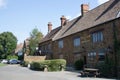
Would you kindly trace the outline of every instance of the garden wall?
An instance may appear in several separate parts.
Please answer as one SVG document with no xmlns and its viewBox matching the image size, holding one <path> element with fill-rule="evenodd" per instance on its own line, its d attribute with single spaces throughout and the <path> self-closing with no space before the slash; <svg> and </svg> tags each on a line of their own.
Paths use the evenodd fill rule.
<svg viewBox="0 0 120 80">
<path fill-rule="evenodd" d="M 30 63 L 33 62 L 38 62 L 42 61 L 46 59 L 46 56 L 24 56 L 24 61 L 26 61 Z"/>
</svg>

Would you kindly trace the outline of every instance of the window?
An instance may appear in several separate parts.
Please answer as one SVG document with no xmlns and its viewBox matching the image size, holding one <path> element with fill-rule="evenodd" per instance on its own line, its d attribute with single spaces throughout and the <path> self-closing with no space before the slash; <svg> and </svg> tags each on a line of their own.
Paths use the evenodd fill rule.
<svg viewBox="0 0 120 80">
<path fill-rule="evenodd" d="M 80 38 L 78 37 L 79 38 L 74 38 L 74 47 L 76 47 L 80 46 Z"/>
<path fill-rule="evenodd" d="M 88 58 L 89 60 L 93 60 L 96 59 L 96 52 L 91 52 L 89 53 L 88 54 Z"/>
<path fill-rule="evenodd" d="M 105 51 L 102 49 L 98 51 L 98 60 L 100 61 L 104 61 L 105 59 Z"/>
<path fill-rule="evenodd" d="M 116 18 L 120 17 L 120 11 L 119 11 L 116 17 L 118 17 Z"/>
<path fill-rule="evenodd" d="M 92 41 L 95 42 L 99 42 L 103 41 L 103 35 L 102 31 L 97 32 L 93 33 L 92 34 Z"/>
<path fill-rule="evenodd" d="M 58 42 L 58 46 L 59 48 L 63 48 L 63 40 L 59 40 Z"/>
<path fill-rule="evenodd" d="M 88 54 L 88 59 L 91 61 L 97 60 L 100 61 L 104 61 L 105 59 L 105 50 L 104 49 L 100 49 L 97 51 L 93 51 L 89 53 Z"/>
<path fill-rule="evenodd" d="M 51 48 L 51 44 L 48 45 L 48 49 L 50 52 Z"/>
<path fill-rule="evenodd" d="M 44 52 L 47 53 L 47 45 L 45 45 L 44 48 Z"/>
<path fill-rule="evenodd" d="M 51 53 L 51 44 L 49 44 L 48 47 L 48 52 Z"/>
</svg>

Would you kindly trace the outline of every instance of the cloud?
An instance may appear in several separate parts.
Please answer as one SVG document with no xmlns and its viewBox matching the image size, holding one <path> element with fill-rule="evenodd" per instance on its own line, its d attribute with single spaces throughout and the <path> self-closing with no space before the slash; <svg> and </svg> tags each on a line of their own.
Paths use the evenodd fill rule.
<svg viewBox="0 0 120 80">
<path fill-rule="evenodd" d="M 67 20 L 71 20 L 72 17 L 70 16 L 66 16 Z"/>
<path fill-rule="evenodd" d="M 0 0 L 0 8 L 2 8 L 6 7 L 6 0 Z"/>
<path fill-rule="evenodd" d="M 110 0 L 98 0 L 98 4 L 102 4 Z"/>
</svg>

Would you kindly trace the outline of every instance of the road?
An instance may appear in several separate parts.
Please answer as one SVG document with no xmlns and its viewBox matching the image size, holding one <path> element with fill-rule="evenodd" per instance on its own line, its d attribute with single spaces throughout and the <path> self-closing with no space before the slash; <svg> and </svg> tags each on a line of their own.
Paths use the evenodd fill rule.
<svg viewBox="0 0 120 80">
<path fill-rule="evenodd" d="M 45 72 L 37 71 L 33 71 L 25 67 L 22 67 L 18 65 L 6 65 L 8 66 L 0 67 L 0 80 L 111 80 L 109 79 L 95 78 L 85 78 L 87 77 L 83 78 L 79 77 L 80 74 L 78 73 L 65 71 L 59 72 Z"/>
</svg>

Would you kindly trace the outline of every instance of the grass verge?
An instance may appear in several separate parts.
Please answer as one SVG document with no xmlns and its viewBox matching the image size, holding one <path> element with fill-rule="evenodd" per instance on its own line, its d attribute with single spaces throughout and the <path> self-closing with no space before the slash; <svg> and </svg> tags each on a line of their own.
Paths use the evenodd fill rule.
<svg viewBox="0 0 120 80">
<path fill-rule="evenodd" d="M 0 67 L 7 65 L 5 64 L 4 64 L 0 63 Z"/>
</svg>

